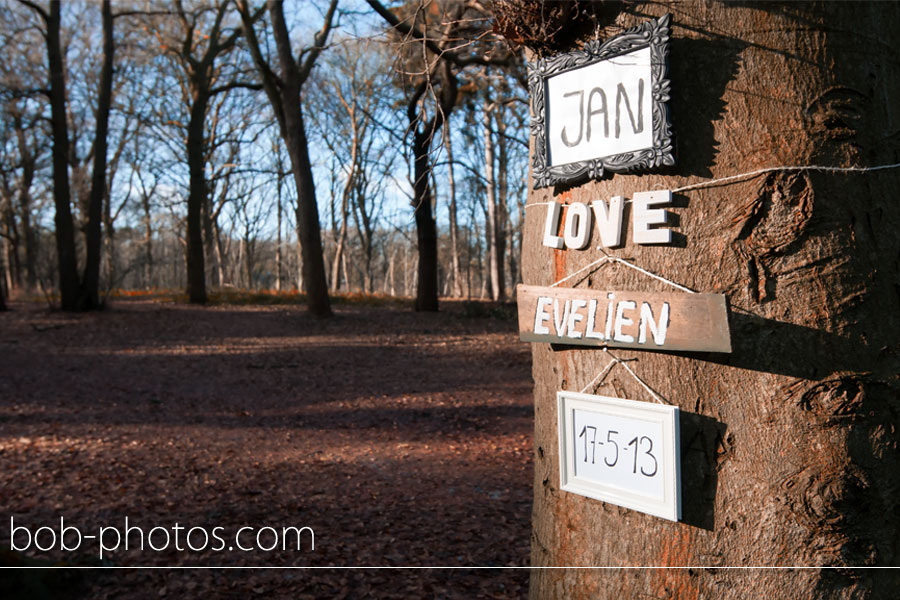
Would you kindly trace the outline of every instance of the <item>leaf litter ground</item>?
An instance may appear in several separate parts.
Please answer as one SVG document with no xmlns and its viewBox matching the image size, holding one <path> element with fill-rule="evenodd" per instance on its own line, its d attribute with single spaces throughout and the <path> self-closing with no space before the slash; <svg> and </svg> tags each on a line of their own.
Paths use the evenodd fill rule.
<svg viewBox="0 0 900 600">
<path fill-rule="evenodd" d="M 259 551 L 177 551 L 172 538 L 164 551 L 132 548 L 104 554 L 103 564 L 119 566 L 222 566 L 236 569 L 146 569 L 2 572 L 0 592 L 41 597 L 128 598 L 520 598 L 527 592 L 527 569 L 280 570 L 241 569 L 265 566 L 336 567 L 520 567 L 528 565 L 530 540 L 532 407 L 529 347 L 518 341 L 513 319 L 467 316 L 460 303 L 447 303 L 440 314 L 417 314 L 401 307 L 340 305 L 334 319 L 318 321 L 296 306 L 193 306 L 142 299 L 120 300 L 103 313 L 71 315 L 19 302 L 0 318 L 0 558 L 5 563 L 100 565 L 97 540 L 84 540 L 78 551 L 9 552 L 10 518 L 34 531 L 44 524 L 58 530 L 61 518 L 90 536 L 104 526 L 124 529 L 124 519 L 144 529 L 175 526 L 190 527 L 218 528 L 226 540 L 242 527 L 312 527 L 316 549 Z M 243 546 L 252 545 L 256 534 L 244 532 Z M 203 545 L 199 530 L 192 539 L 195 547 Z"/>
</svg>

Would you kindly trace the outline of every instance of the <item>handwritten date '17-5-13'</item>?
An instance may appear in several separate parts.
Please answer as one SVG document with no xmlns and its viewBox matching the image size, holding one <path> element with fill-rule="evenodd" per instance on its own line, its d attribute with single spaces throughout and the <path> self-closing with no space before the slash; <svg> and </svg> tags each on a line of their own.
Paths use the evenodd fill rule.
<svg viewBox="0 0 900 600">
<path fill-rule="evenodd" d="M 607 430 L 605 442 L 602 438 L 598 440 L 598 427 L 590 425 L 584 425 L 577 437 L 583 440 L 584 449 L 582 462 L 596 464 L 597 458 L 597 447 L 607 445 L 601 461 L 609 468 L 615 467 L 620 458 L 620 454 L 624 455 L 628 453 L 632 454 L 632 473 L 650 477 L 656 476 L 658 469 L 658 462 L 656 457 L 653 453 L 653 440 L 647 436 L 634 436 L 626 445 L 620 449 L 618 438 L 620 432 L 613 430 Z"/>
</svg>

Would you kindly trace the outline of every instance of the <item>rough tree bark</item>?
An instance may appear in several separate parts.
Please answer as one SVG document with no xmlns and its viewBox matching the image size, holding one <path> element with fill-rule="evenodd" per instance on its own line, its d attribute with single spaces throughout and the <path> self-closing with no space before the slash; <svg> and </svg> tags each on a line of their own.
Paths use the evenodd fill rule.
<svg viewBox="0 0 900 600">
<path fill-rule="evenodd" d="M 20 0 L 40 17 L 46 28 L 44 35 L 46 43 L 49 78 L 49 95 L 51 112 L 53 191 L 55 210 L 55 227 L 61 306 L 64 310 L 87 310 L 99 308 L 99 280 L 102 234 L 102 210 L 105 188 L 108 121 L 112 96 L 113 52 L 113 17 L 109 2 L 104 2 L 101 9 L 103 22 L 103 58 L 96 116 L 96 136 L 94 142 L 94 177 L 86 214 L 86 254 L 84 276 L 79 278 L 74 226 L 72 218 L 69 172 L 70 144 L 66 100 L 65 56 L 61 38 L 61 6 L 59 1 L 51 1 L 46 10 L 30 0 Z"/>
<path fill-rule="evenodd" d="M 730 300 L 733 354 L 721 356 L 617 351 L 659 393 L 681 408 L 683 523 L 674 523 L 559 490 L 556 392 L 585 387 L 609 360 L 602 350 L 555 350 L 545 343 L 533 345 L 535 392 L 535 461 L 532 566 L 584 565 L 725 566 L 863 566 L 900 564 L 898 416 L 900 236 L 899 169 L 854 174 L 781 170 L 757 177 L 675 195 L 676 246 L 635 246 L 631 242 L 610 252 L 698 291 L 725 293 Z M 900 10 L 878 3 L 764 4 L 695 3 L 670 6 L 646 3 L 633 7 L 600 37 L 670 11 L 674 12 L 669 73 L 673 91 L 671 106 L 678 147 L 676 167 L 664 173 L 617 175 L 576 187 L 531 191 L 527 203 L 588 201 L 661 189 L 783 165 L 876 166 L 900 161 L 900 40 Z M 531 598 L 887 598 L 896 596 L 899 575 L 849 570 L 698 570 L 605 571 L 533 570 Z M 569 251 L 543 248 L 544 206 L 526 210 L 523 265 L 525 283 L 548 285 L 599 258 L 599 250 Z M 580 285 L 597 289 L 674 290 L 627 269 L 607 265 Z M 596 389 L 597 393 L 640 400 L 648 396 L 619 366 Z"/>
</svg>

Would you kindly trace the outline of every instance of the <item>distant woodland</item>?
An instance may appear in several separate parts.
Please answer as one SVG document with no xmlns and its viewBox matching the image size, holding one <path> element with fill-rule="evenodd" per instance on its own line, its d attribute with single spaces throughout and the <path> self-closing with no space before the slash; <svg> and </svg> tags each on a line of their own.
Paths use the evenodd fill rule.
<svg viewBox="0 0 900 600">
<path fill-rule="evenodd" d="M 0 21 L 4 58 L 0 65 L 0 297 L 45 297 L 68 311 L 98 309 L 112 290 L 185 290 L 191 302 L 205 303 L 211 290 L 231 288 L 302 291 L 313 314 L 330 315 L 330 297 L 338 292 L 414 296 L 418 310 L 436 310 L 441 296 L 505 299 L 521 278 L 519 262 L 528 155 L 528 108 L 523 57 L 496 34 L 491 15 L 481 2 L 456 0 L 258 2 L 250 0 L 55 2 L 3 0 Z"/>
</svg>

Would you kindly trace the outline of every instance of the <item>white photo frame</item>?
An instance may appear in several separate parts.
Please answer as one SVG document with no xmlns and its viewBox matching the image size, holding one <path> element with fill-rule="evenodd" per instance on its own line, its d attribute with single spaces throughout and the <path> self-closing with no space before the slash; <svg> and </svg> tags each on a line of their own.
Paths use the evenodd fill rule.
<svg viewBox="0 0 900 600">
<path fill-rule="evenodd" d="M 674 521 L 681 520 L 681 493 L 679 407 L 609 397 L 562 391 L 557 393 L 560 472 L 560 485 L 562 490 Z"/>
</svg>

